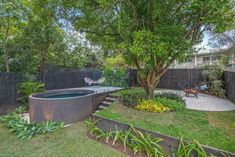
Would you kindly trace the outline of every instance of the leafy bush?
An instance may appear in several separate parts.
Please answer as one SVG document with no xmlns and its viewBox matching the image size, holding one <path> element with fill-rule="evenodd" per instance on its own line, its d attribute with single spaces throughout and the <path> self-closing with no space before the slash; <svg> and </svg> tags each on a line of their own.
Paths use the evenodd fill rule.
<svg viewBox="0 0 235 157">
<path fill-rule="evenodd" d="M 121 91 L 119 99 L 120 102 L 125 105 L 129 107 L 135 107 L 138 103 L 138 101 L 140 101 L 146 98 L 147 98 L 147 97 L 144 91 L 140 91 L 134 90 L 133 91 L 129 90 L 123 90 L 125 91 Z"/>
<path fill-rule="evenodd" d="M 44 84 L 39 82 L 25 82 L 21 84 L 20 94 L 21 92 L 23 95 L 20 99 L 20 100 L 23 104 L 27 104 L 28 103 L 28 99 L 30 95 L 34 93 L 43 91 L 44 89 Z"/>
<path fill-rule="evenodd" d="M 225 97 L 225 90 L 223 88 L 223 83 L 222 79 L 223 73 L 223 67 L 220 65 L 216 65 L 212 66 L 205 66 L 203 71 L 202 74 L 204 78 L 204 81 L 207 82 L 209 91 L 211 94 L 221 97 Z"/>
<path fill-rule="evenodd" d="M 121 68 L 105 67 L 103 71 L 103 75 L 105 78 L 105 85 L 111 86 L 122 87 L 126 87 L 128 86 L 128 82 L 129 76 L 126 70 L 127 69 Z"/>
<path fill-rule="evenodd" d="M 181 102 L 174 100 L 168 99 L 164 97 L 162 98 L 154 98 L 154 101 L 158 102 L 162 104 L 166 107 L 170 108 L 171 111 L 177 111 L 185 109 L 185 104 Z"/>
<path fill-rule="evenodd" d="M 185 102 L 185 101 L 181 95 L 179 94 L 178 94 L 171 92 L 160 92 L 162 93 L 158 93 L 153 96 L 156 98 L 161 97 L 159 98 L 164 98 L 177 101 L 178 102 L 186 103 Z"/>
<path fill-rule="evenodd" d="M 6 127 L 10 128 L 10 132 L 14 132 L 17 136 L 18 138 L 22 139 L 26 139 L 26 138 L 30 139 L 31 138 L 37 134 L 43 134 L 52 132 L 58 129 L 63 127 L 63 123 L 54 121 L 49 121 L 40 123 L 32 122 L 29 123 L 28 121 L 24 120 L 18 112 L 18 110 L 9 113 L 6 115 L 0 117 L 0 122 L 2 122 Z"/>
<path fill-rule="evenodd" d="M 170 111 L 170 108 L 165 106 L 159 102 L 152 99 L 151 100 L 149 99 L 145 99 L 141 101 L 140 101 L 138 105 L 135 108 L 138 110 L 152 112 L 156 112 L 160 113 L 163 112 Z"/>
<path fill-rule="evenodd" d="M 140 100 L 138 104 L 135 108 L 139 110 L 151 112 L 156 112 L 160 113 L 162 112 L 173 111 L 185 109 L 184 108 L 185 105 L 181 102 L 175 100 L 169 99 L 165 97 L 162 98 L 158 97 L 157 97 L 153 99 L 143 99 L 141 102 Z"/>
</svg>

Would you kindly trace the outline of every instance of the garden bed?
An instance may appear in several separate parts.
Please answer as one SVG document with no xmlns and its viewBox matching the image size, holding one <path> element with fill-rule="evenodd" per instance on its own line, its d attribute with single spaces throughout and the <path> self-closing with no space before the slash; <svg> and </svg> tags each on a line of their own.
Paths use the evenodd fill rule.
<svg viewBox="0 0 235 157">
<path fill-rule="evenodd" d="M 200 143 L 206 145 L 214 147 L 231 152 L 235 152 L 235 147 L 231 147 L 235 144 L 235 111 L 223 112 L 208 112 L 189 110 L 186 109 L 181 111 L 164 113 L 152 113 L 148 112 L 140 111 L 124 106 L 120 102 L 116 101 L 110 107 L 106 109 L 96 113 L 98 115 L 102 117 L 107 118 L 121 122 L 127 123 L 132 125 L 138 127 L 152 131 L 161 133 L 179 138 L 182 137 L 186 139 L 196 140 Z M 114 95 L 118 95 L 120 93 L 115 93 Z"/>
<path fill-rule="evenodd" d="M 180 142 L 180 140 L 176 138 L 159 133 L 154 132 L 150 131 L 140 128 L 135 127 L 135 129 L 141 132 L 145 135 L 149 135 L 148 134 L 155 138 L 159 138 L 163 140 L 159 144 L 163 149 L 166 154 L 170 156 L 175 156 L 171 153 L 173 152 L 177 152 L 178 146 Z M 131 126 L 128 124 L 123 123 L 95 115 L 90 116 L 92 117 L 93 121 L 97 122 L 96 125 L 102 130 L 106 132 L 118 130 L 122 130 L 127 131 L 129 130 Z M 226 156 L 235 157 L 235 154 L 225 151 L 207 146 L 202 146 L 205 151 L 207 154 L 208 155 L 213 155 L 217 157 L 222 157 Z M 108 142 L 103 141 L 105 140 L 100 140 L 101 142 L 111 146 L 125 153 L 129 153 L 130 156 L 131 152 L 130 150 L 124 151 L 123 147 L 120 144 L 116 145 L 112 145 L 112 143 Z M 196 152 L 191 153 L 196 157 Z M 89 136 L 95 139 L 95 135 Z"/>
</svg>

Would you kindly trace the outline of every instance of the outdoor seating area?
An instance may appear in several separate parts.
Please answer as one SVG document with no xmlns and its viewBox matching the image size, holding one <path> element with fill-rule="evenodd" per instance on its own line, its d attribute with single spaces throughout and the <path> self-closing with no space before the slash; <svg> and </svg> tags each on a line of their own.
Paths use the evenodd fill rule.
<svg viewBox="0 0 235 157">
<path fill-rule="evenodd" d="M 36 0 L 9 0 L 0 2 L 0 157 L 235 157 L 235 29 L 235 0 L 166 0 L 131 0 L 125 1 L 111 0 L 72 0 L 68 1 Z"/>
<path fill-rule="evenodd" d="M 185 101 L 186 103 L 186 108 L 194 110 L 209 111 L 230 111 L 235 110 L 235 104 L 232 102 L 226 99 L 217 97 L 202 93 L 198 93 L 196 98 L 194 95 L 189 96 L 184 94 L 185 92 L 186 91 L 177 90 L 163 89 L 159 89 L 155 91 L 156 93 L 169 92 L 175 93 L 181 95 Z"/>
</svg>

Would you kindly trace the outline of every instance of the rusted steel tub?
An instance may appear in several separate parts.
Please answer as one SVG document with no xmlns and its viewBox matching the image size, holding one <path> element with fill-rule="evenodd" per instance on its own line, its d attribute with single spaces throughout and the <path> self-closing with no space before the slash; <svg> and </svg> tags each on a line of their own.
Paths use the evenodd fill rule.
<svg viewBox="0 0 235 157">
<path fill-rule="evenodd" d="M 34 94 L 30 96 L 29 101 L 29 109 L 30 121 L 43 122 L 41 121 L 51 120 L 62 121 L 66 123 L 64 124 L 68 124 L 83 120 L 84 119 L 90 115 L 93 111 L 93 97 L 94 91 L 90 90 L 74 89 L 66 89 L 64 90 L 60 90 L 48 91 Z"/>
</svg>

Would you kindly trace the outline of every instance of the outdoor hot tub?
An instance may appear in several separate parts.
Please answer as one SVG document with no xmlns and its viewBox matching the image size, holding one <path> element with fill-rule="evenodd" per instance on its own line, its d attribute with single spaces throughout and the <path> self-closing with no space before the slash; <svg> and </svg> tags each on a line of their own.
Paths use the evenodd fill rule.
<svg viewBox="0 0 235 157">
<path fill-rule="evenodd" d="M 78 89 L 63 89 L 65 90 L 60 90 L 48 91 L 34 94 L 30 96 L 29 101 L 29 109 L 30 121 L 42 122 L 43 121 L 49 120 L 62 121 L 66 124 L 68 124 L 83 120 L 87 117 L 92 113 L 94 109 L 93 104 L 94 91 L 90 90 Z"/>
</svg>

